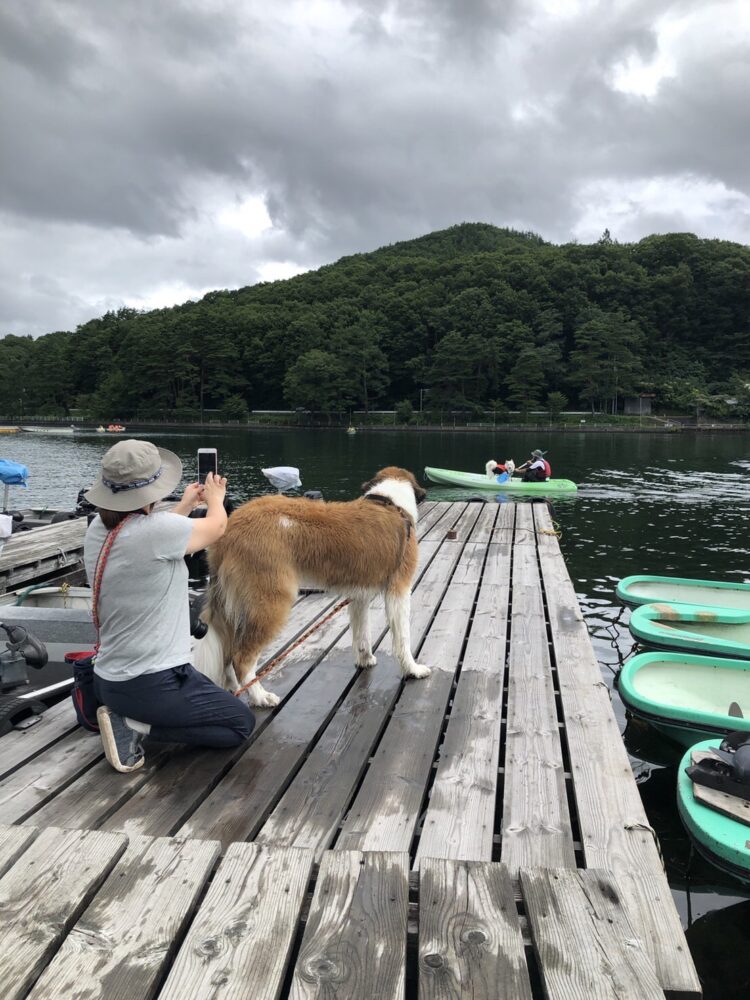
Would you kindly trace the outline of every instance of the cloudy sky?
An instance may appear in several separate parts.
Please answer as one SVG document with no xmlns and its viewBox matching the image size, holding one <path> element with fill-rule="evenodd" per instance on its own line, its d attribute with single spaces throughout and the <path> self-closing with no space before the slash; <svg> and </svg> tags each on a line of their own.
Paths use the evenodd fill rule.
<svg viewBox="0 0 750 1000">
<path fill-rule="evenodd" d="M 750 9 L 748 0 L 159 0 L 2 0 L 0 7 L 0 234 L 0 336 L 68 329 L 121 304 L 147 309 L 198 297 L 209 290 L 283 278 L 333 260 L 466 220 L 534 230 L 554 242 L 596 240 L 606 226 L 622 242 L 655 232 L 684 231 L 750 243 Z"/>
</svg>

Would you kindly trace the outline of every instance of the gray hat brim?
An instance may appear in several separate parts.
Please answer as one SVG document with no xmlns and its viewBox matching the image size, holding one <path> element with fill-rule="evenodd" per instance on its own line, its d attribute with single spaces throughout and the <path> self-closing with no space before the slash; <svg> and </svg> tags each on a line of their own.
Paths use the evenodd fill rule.
<svg viewBox="0 0 750 1000">
<path fill-rule="evenodd" d="M 182 477 L 182 462 L 173 452 L 157 447 L 162 465 L 158 479 L 144 487 L 113 493 L 102 481 L 101 474 L 84 496 L 87 501 L 98 508 L 120 512 L 135 511 L 160 500 L 169 495 L 180 484 Z"/>
</svg>

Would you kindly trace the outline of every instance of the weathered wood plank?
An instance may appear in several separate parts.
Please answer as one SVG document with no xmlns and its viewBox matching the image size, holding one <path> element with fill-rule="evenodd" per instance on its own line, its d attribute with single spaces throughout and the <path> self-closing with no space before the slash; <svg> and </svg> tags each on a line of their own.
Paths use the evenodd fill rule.
<svg viewBox="0 0 750 1000">
<path fill-rule="evenodd" d="M 3 929 L 3 946 L 0 952 L 0 980 L 3 984 L 3 1000 L 25 997 L 69 930 L 127 847 L 127 840 L 124 836 L 87 831 L 63 831 L 50 827 L 42 831 L 10 870 L 0 881 L 0 925 Z"/>
<path fill-rule="evenodd" d="M 512 615 L 508 674 L 507 734 L 505 760 L 501 857 L 514 874 L 521 866 L 576 867 L 567 800 L 553 681 L 547 645 L 546 624 L 536 554 L 531 506 L 523 504 L 517 509 L 513 554 L 513 574 Z"/>
<path fill-rule="evenodd" d="M 404 854 L 344 852 L 329 852 L 324 855 L 291 987 L 290 1000 L 310 1000 L 322 997 L 374 1000 L 403 998 L 405 987 L 406 941 L 408 906 L 408 857 Z"/>
<path fill-rule="evenodd" d="M 699 1000 L 702 995 L 702 988 L 691 957 L 679 915 L 665 877 L 636 872 L 619 872 L 615 877 L 624 899 L 631 924 L 637 929 L 658 979 L 668 997 Z"/>
<path fill-rule="evenodd" d="M 474 1000 L 496 1000 L 500 998 L 531 1000 L 532 996 L 522 937 L 511 880 L 506 867 L 501 864 L 423 858 L 420 865 L 419 894 L 419 1000 L 460 1000 L 469 996 Z"/>
<path fill-rule="evenodd" d="M 103 886 L 71 931 L 29 996 L 35 1000 L 110 1000 L 116 997 L 146 1000 L 156 995 L 158 985 L 192 915 L 197 899 L 219 856 L 219 846 L 214 842 L 182 841 L 166 839 L 135 838 Z"/>
<path fill-rule="evenodd" d="M 23 827 L 2 825 L 0 829 L 0 879 L 11 868 L 17 859 L 36 837 L 39 831 L 36 829 Z"/>
<path fill-rule="evenodd" d="M 100 760 L 70 783 L 58 789 L 57 794 L 50 785 L 51 794 L 40 808 L 26 814 L 23 823 L 78 829 L 97 829 L 107 815 L 130 797 L 149 780 L 162 764 L 173 748 L 166 746 L 152 745 L 147 754 L 146 762 L 140 769 L 127 774 L 117 773 L 105 759 Z M 101 741 L 97 738 L 91 741 L 95 747 L 90 753 L 96 752 L 96 743 L 101 757 Z M 46 780 L 39 778 L 44 784 L 46 790 Z"/>
<path fill-rule="evenodd" d="M 432 673 L 425 679 L 405 685 L 360 789 L 343 824 L 336 846 L 337 850 L 383 850 L 408 851 L 414 836 L 456 671 L 459 664 L 466 629 L 480 579 L 482 563 L 479 553 L 485 546 L 467 543 L 419 655 L 420 661 L 432 667 Z M 456 543 L 444 543 L 449 549 Z"/>
<path fill-rule="evenodd" d="M 492 536 L 500 508 L 500 505 L 494 503 L 486 503 L 480 506 L 480 514 L 469 536 L 469 541 L 476 543 L 488 543 Z"/>
<path fill-rule="evenodd" d="M 604 870 L 522 869 L 520 873 L 522 892 L 541 975 L 548 996 L 582 1000 L 644 1000 L 664 997 L 642 939 L 630 923 L 620 891 L 612 874 Z"/>
<path fill-rule="evenodd" d="M 103 756 L 102 744 L 99 738 L 80 730 L 75 730 L 32 761 L 16 770 L 0 782 L 0 814 L 5 822 L 18 822 L 30 816 L 82 774 L 86 773 L 96 761 Z"/>
<path fill-rule="evenodd" d="M 491 545 L 488 553 L 458 683 L 418 846 L 417 861 L 424 857 L 491 861 L 494 829 L 508 617 L 510 555 L 508 546 Z"/>
<path fill-rule="evenodd" d="M 78 727 L 70 700 L 66 699 L 45 711 L 40 722 L 25 730 L 17 730 L 4 736 L 0 741 L 0 780 L 13 771 L 56 743 L 64 736 Z"/>
<path fill-rule="evenodd" d="M 87 526 L 85 517 L 70 521 L 38 528 L 30 532 L 17 533 L 8 540 L 0 552 L 0 593 L 41 576 L 82 563 L 84 537 Z"/>
<path fill-rule="evenodd" d="M 254 837 L 284 792 L 287 784 L 307 754 L 310 745 L 333 719 L 334 733 L 346 727 L 347 711 L 342 712 L 339 703 L 354 681 L 359 690 L 373 690 L 373 705 L 387 706 L 401 684 L 392 662 L 362 673 L 354 664 L 348 630 L 302 687 L 275 716 L 266 729 L 183 827 L 183 835 L 216 837 L 224 843 Z M 460 553 L 460 547 L 437 547 L 436 543 L 425 543 L 419 548 L 436 552 L 418 583 L 412 599 L 411 637 L 414 649 L 418 647 L 446 586 L 446 578 Z M 292 828 L 285 827 L 282 839 L 273 842 L 321 846 L 325 843 L 338 815 L 344 809 L 341 792 L 352 784 L 351 768 L 342 783 L 326 781 L 330 795 L 325 798 L 322 787 L 318 788 L 318 803 L 309 801 L 299 824 L 292 816 Z M 370 616 L 375 648 L 380 652 L 378 640 L 387 626 L 382 598 L 373 602 Z M 319 761 L 328 761 L 326 754 L 339 748 L 335 735 L 315 757 L 301 781 L 307 780 Z M 347 707 L 353 711 L 367 704 L 355 692 Z M 355 726 L 347 734 L 350 741 L 358 734 Z M 243 810 L 237 810 L 236 801 L 243 801 Z M 307 825 L 307 832 L 303 833 L 302 824 Z"/>
<path fill-rule="evenodd" d="M 176 959 L 159 1000 L 230 1000 L 275 1000 L 279 997 L 312 869 L 312 854 L 294 849 L 269 850 L 249 844 L 232 844 L 220 866 Z"/>
<path fill-rule="evenodd" d="M 659 980 L 666 991 L 700 996 L 700 981 L 683 940 L 680 954 L 675 956 L 673 942 L 674 907 L 654 834 L 646 815 L 611 704 L 609 690 L 602 678 L 579 605 L 561 553 L 548 510 L 544 505 L 533 505 L 543 582 L 547 601 L 582 847 L 588 868 L 608 868 L 618 875 L 651 875 L 662 888 L 638 901 L 640 882 L 633 882 L 629 895 L 634 924 L 639 927 L 651 926 L 651 943 Z M 652 918 L 657 902 L 662 916 Z"/>
</svg>

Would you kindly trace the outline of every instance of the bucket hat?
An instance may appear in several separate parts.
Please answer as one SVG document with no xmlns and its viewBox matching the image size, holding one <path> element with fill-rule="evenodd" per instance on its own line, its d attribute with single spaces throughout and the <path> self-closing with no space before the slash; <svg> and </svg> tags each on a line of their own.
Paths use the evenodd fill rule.
<svg viewBox="0 0 750 1000">
<path fill-rule="evenodd" d="M 85 499 L 97 507 L 118 512 L 134 511 L 164 498 L 174 490 L 182 478 L 182 463 L 176 454 L 146 441 L 132 439 L 118 442 L 109 449 L 102 458 L 100 476 L 85 494 Z"/>
<path fill-rule="evenodd" d="M 538 449 L 536 449 L 531 452 L 532 456 L 538 458 L 542 458 L 549 452 Z"/>
</svg>

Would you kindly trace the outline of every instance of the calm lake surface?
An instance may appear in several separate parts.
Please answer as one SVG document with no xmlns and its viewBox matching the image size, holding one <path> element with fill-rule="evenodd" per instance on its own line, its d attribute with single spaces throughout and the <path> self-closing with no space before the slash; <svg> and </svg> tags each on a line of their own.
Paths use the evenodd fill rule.
<svg viewBox="0 0 750 1000">
<path fill-rule="evenodd" d="M 304 489 L 320 489 L 327 499 L 351 499 L 378 468 L 396 463 L 420 474 L 425 465 L 482 472 L 487 459 L 522 461 L 535 446 L 547 450 L 555 477 L 574 479 L 580 486 L 577 496 L 554 501 L 553 516 L 562 530 L 561 544 L 612 698 L 649 818 L 659 837 L 671 885 L 708 998 L 750 997 L 750 964 L 745 953 L 750 939 L 750 891 L 692 854 L 675 807 L 676 767 L 682 752 L 645 725 L 626 724 L 625 714 L 613 685 L 615 673 L 634 646 L 627 628 L 628 614 L 616 603 L 616 581 L 633 572 L 750 581 L 750 540 L 747 535 L 750 506 L 750 434 L 574 434 L 361 432 L 351 437 L 343 431 L 231 431 L 207 429 L 200 433 L 138 433 L 176 452 L 185 463 L 186 482 L 196 475 L 196 448 L 217 446 L 220 468 L 229 479 L 231 497 L 238 501 L 272 491 L 259 469 L 288 464 L 299 468 Z M 11 505 L 73 509 L 79 488 L 91 484 L 104 451 L 114 440 L 100 435 L 69 438 L 22 435 L 0 437 L 0 456 L 29 466 L 29 490 L 13 488 Z M 432 487 L 431 499 L 460 499 L 461 492 Z"/>
</svg>

